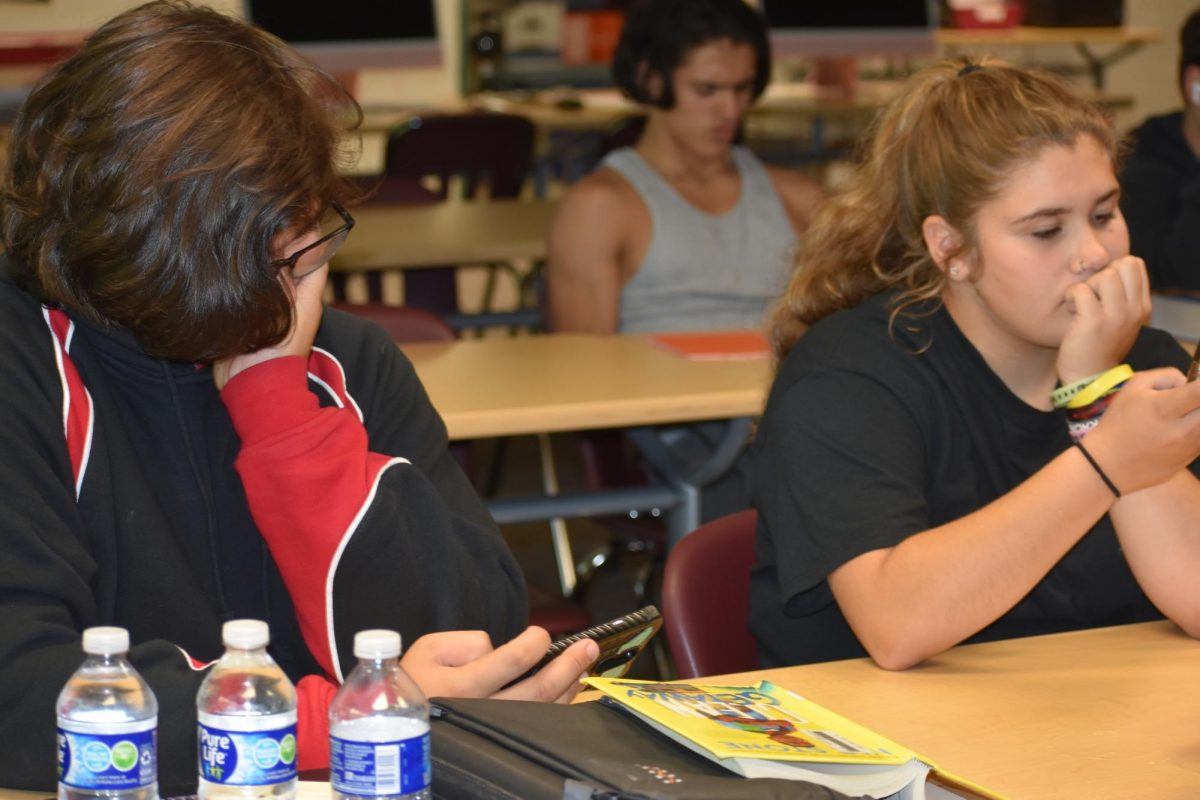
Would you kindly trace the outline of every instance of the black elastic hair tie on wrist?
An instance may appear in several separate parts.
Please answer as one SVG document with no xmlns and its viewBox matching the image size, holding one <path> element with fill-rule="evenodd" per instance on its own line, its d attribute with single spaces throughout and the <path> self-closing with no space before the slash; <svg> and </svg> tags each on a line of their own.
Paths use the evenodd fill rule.
<svg viewBox="0 0 1200 800">
<path fill-rule="evenodd" d="M 1122 495 L 1114 483 L 1105 473 L 1098 463 L 1084 446 L 1081 441 L 1076 441 L 1072 445 L 1078 448 L 1085 458 L 1115 497 L 1119 499 Z"/>
</svg>

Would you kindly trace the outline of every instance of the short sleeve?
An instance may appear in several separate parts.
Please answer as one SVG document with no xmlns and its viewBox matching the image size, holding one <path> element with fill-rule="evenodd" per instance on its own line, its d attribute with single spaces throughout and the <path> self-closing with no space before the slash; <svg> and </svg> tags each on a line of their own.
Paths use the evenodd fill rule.
<svg viewBox="0 0 1200 800">
<path fill-rule="evenodd" d="M 828 370 L 807 373 L 778 396 L 758 433 L 753 471 L 755 502 L 774 550 L 780 597 L 791 615 L 808 613 L 827 599 L 826 593 L 815 593 L 810 604 L 803 595 L 823 583 L 830 572 L 860 554 L 898 544 L 909 535 L 927 529 L 929 518 L 924 488 L 927 474 L 926 450 L 917 420 L 894 391 L 871 376 Z"/>
</svg>

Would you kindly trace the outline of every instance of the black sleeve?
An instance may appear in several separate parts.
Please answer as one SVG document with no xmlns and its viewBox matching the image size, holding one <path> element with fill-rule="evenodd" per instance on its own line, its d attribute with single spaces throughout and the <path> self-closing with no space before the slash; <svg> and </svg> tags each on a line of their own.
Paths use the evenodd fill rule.
<svg viewBox="0 0 1200 800">
<path fill-rule="evenodd" d="M 434 409 L 410 362 L 384 333 L 372 326 L 362 339 L 363 352 L 352 360 L 368 368 L 360 371 L 364 381 L 359 394 L 371 452 L 407 459 L 411 464 L 393 466 L 384 472 L 377 493 L 346 551 L 334 585 L 338 651 L 344 664 L 350 656 L 353 632 L 367 627 L 397 627 L 408 644 L 425 632 L 456 629 L 484 629 L 498 645 L 521 632 L 528 616 L 524 577 L 493 519 L 448 449 L 445 426 Z M 355 375 L 350 375 L 350 390 L 355 392 Z"/>
<path fill-rule="evenodd" d="M 864 552 L 890 547 L 929 526 L 925 492 L 925 447 L 917 422 L 892 390 L 868 376 L 823 370 L 805 375 L 778 397 L 769 419 L 757 435 L 761 445 L 753 467 L 754 499 L 775 549 L 780 596 L 790 615 L 811 612 L 805 593 L 822 584 L 831 571 Z M 822 604 L 826 598 L 813 596 L 812 604 Z"/>
</svg>

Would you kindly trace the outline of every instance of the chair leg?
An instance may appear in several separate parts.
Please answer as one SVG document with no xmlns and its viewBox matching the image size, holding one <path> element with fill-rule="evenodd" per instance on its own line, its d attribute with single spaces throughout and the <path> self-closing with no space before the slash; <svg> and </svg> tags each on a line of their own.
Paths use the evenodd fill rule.
<svg viewBox="0 0 1200 800">
<path fill-rule="evenodd" d="M 561 518 L 555 518 L 550 521 L 552 539 L 563 595 L 568 598 L 574 593 L 577 581 L 575 564 L 565 520 Z M 543 491 L 549 496 L 555 496 L 560 492 L 549 435 L 541 432 L 537 436 L 541 464 Z"/>
<path fill-rule="evenodd" d="M 481 310 L 486 313 L 494 310 L 493 304 L 496 286 L 496 273 L 500 265 L 493 263 L 486 265 L 487 276 L 486 277 L 482 302 Z"/>
<path fill-rule="evenodd" d="M 492 454 L 487 470 L 487 475 L 483 488 L 483 498 L 495 498 L 499 491 L 503 463 L 509 439 L 505 437 L 500 437 L 495 440 L 495 448 Z"/>
</svg>

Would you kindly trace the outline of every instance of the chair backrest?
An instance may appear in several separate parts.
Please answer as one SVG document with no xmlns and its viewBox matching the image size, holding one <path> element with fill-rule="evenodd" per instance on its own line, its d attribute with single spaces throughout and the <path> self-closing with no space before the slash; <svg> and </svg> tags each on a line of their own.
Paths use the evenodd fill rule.
<svg viewBox="0 0 1200 800">
<path fill-rule="evenodd" d="M 754 546 L 757 517 L 756 510 L 748 509 L 705 523 L 682 539 L 669 553 L 663 574 L 662 593 L 664 624 L 680 679 L 752 670 L 759 667 L 757 642 L 748 630 L 750 574 L 754 561 Z"/>
<path fill-rule="evenodd" d="M 631 147 L 635 146 L 643 133 L 648 119 L 643 113 L 625 117 L 617 121 L 606 130 L 600 143 L 599 154 L 601 158 L 616 149 L 623 147 Z"/>
<path fill-rule="evenodd" d="M 389 133 L 385 157 L 385 173 L 389 179 L 420 179 L 433 176 L 439 179 L 439 186 L 433 190 L 445 199 L 452 179 L 459 176 L 463 182 L 463 198 L 472 199 L 486 186 L 493 198 L 518 196 L 530 170 L 535 138 L 535 126 L 529 119 L 515 114 L 473 112 L 415 117 Z"/>
<path fill-rule="evenodd" d="M 453 328 L 437 314 L 418 307 L 389 305 L 378 303 L 363 303 L 331 302 L 328 306 L 362 317 L 382 326 L 396 342 L 452 341 L 457 337 Z"/>
</svg>

